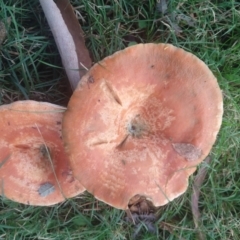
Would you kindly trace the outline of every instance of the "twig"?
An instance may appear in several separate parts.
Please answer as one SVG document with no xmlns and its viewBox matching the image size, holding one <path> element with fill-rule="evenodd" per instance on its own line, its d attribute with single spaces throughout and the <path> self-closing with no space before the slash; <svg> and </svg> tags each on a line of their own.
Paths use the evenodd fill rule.
<svg viewBox="0 0 240 240">
<path fill-rule="evenodd" d="M 199 228 L 200 222 L 200 217 L 201 215 L 199 209 L 199 201 L 200 189 L 203 183 L 206 176 L 208 167 L 206 166 L 210 163 L 211 159 L 209 156 L 204 160 L 205 165 L 204 163 L 200 169 L 199 169 L 198 173 L 195 178 L 193 184 L 193 193 L 191 199 L 191 207 L 194 221 L 195 227 L 195 228 L 197 231 L 199 240 L 204 240 L 206 239 L 202 231 L 201 232 Z"/>
<path fill-rule="evenodd" d="M 62 60 L 64 67 L 73 90 L 75 89 L 77 85 L 81 78 L 91 66 L 92 62 L 90 58 L 89 53 L 85 45 L 82 29 L 77 19 L 69 0 L 62 0 L 58 1 L 48 0 L 39 0 L 44 12 L 52 32 Z"/>
</svg>

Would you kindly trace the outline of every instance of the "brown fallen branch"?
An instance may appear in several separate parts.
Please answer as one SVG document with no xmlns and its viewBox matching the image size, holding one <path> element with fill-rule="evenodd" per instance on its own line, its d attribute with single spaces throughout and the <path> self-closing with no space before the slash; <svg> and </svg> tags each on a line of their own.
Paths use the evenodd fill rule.
<svg viewBox="0 0 240 240">
<path fill-rule="evenodd" d="M 52 32 L 60 54 L 61 56 L 62 62 L 68 77 L 71 86 L 74 91 L 78 83 L 82 76 L 86 73 L 87 69 L 91 67 L 92 62 L 90 58 L 89 53 L 85 45 L 82 29 L 76 17 L 72 7 L 69 0 L 39 0 L 48 22 Z"/>
<path fill-rule="evenodd" d="M 200 240 L 204 240 L 206 239 L 203 233 L 199 228 L 200 222 L 200 217 L 201 215 L 199 209 L 199 203 L 200 189 L 203 183 L 206 176 L 208 167 L 206 166 L 210 163 L 211 159 L 209 156 L 204 160 L 205 165 L 204 163 L 200 169 L 199 169 L 198 173 L 195 177 L 193 184 L 193 193 L 191 199 L 191 207 L 194 221 L 195 227 L 196 231 L 197 229 L 198 239 Z"/>
</svg>

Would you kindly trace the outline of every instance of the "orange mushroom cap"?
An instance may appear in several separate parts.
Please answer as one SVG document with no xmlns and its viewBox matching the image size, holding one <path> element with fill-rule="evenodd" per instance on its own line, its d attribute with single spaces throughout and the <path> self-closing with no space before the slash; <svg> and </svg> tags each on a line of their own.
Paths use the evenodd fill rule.
<svg viewBox="0 0 240 240">
<path fill-rule="evenodd" d="M 137 194 L 145 196 L 152 201 L 155 206 L 160 206 L 165 204 L 182 194 L 187 189 L 189 176 L 196 170 L 196 166 L 208 155 L 214 143 L 221 124 L 223 109 L 222 94 L 216 79 L 210 70 L 202 61 L 192 54 L 168 44 L 139 44 L 118 52 L 94 65 L 82 79 L 71 98 L 63 119 L 63 138 L 70 160 L 74 176 L 97 198 L 117 208 L 126 209 L 131 198 Z"/>
<path fill-rule="evenodd" d="M 37 205 L 50 205 L 61 202 L 67 198 L 73 197 L 81 193 L 86 189 L 72 176 L 72 172 L 70 168 L 68 158 L 64 150 L 61 133 L 62 116 L 65 108 L 48 103 L 31 101 L 20 101 L 0 106 L 0 131 L 1 135 L 0 140 L 0 194 L 5 196 L 11 200 L 26 204 Z"/>
</svg>

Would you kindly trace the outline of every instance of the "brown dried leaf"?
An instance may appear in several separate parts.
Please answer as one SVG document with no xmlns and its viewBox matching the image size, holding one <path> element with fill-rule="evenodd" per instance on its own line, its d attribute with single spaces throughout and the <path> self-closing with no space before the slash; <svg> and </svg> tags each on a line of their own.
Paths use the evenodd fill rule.
<svg viewBox="0 0 240 240">
<path fill-rule="evenodd" d="M 199 169 L 198 173 L 195 177 L 193 184 L 193 192 L 191 200 L 191 207 L 194 221 L 195 227 L 195 228 L 197 231 L 199 240 L 204 240 L 205 238 L 204 234 L 199 230 L 200 221 L 200 217 L 201 215 L 199 209 L 199 203 L 200 189 L 203 183 L 207 173 L 207 165 L 210 163 L 211 159 L 210 157 L 207 157 L 204 161 L 205 164 Z"/>
<path fill-rule="evenodd" d="M 83 32 L 75 14 L 69 0 L 39 0 L 47 19 L 52 32 L 60 54 L 61 56 L 64 67 L 69 79 L 72 89 L 75 89 L 82 76 L 86 73 L 87 69 L 91 67 L 92 62 L 90 58 L 89 53 L 85 45 L 84 37 Z"/>
</svg>

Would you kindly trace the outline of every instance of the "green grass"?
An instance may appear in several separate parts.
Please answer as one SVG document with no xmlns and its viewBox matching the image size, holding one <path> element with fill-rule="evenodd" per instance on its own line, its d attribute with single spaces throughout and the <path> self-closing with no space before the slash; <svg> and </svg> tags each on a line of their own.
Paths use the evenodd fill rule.
<svg viewBox="0 0 240 240">
<path fill-rule="evenodd" d="M 136 42 L 160 42 L 171 43 L 195 54 L 207 64 L 218 79 L 224 98 L 224 114 L 222 127 L 215 145 L 211 153 L 212 160 L 208 168 L 207 177 L 201 189 L 200 205 L 201 217 L 201 229 L 205 234 L 207 239 L 219 239 L 236 240 L 240 239 L 240 67 L 240 3 L 232 0 L 226 1 L 209 1 L 187 0 L 169 1 L 168 12 L 163 16 L 159 11 L 154 0 L 118 0 L 114 1 L 100 0 L 72 0 L 72 4 L 80 12 L 84 20 L 80 21 L 86 36 L 86 43 L 94 62 L 112 53 Z M 0 48 L 0 104 L 4 104 L 21 99 L 33 99 L 66 105 L 71 93 L 67 90 L 69 86 L 52 36 L 37 0 L 6 0 L 0 2 L 0 20 L 11 16 L 11 23 L 8 27 L 8 35 Z M 22 205 L 0 197 L 0 239 L 127 239 L 131 239 L 133 228 L 124 222 L 124 212 L 112 208 L 98 201 L 88 194 L 83 196 L 52 207 L 35 207 Z M 182 196 L 159 210 L 160 217 L 157 222 L 158 230 L 157 236 L 147 233 L 143 225 L 140 239 L 197 239 L 190 205 L 193 177 L 191 177 L 188 191 Z"/>
</svg>

